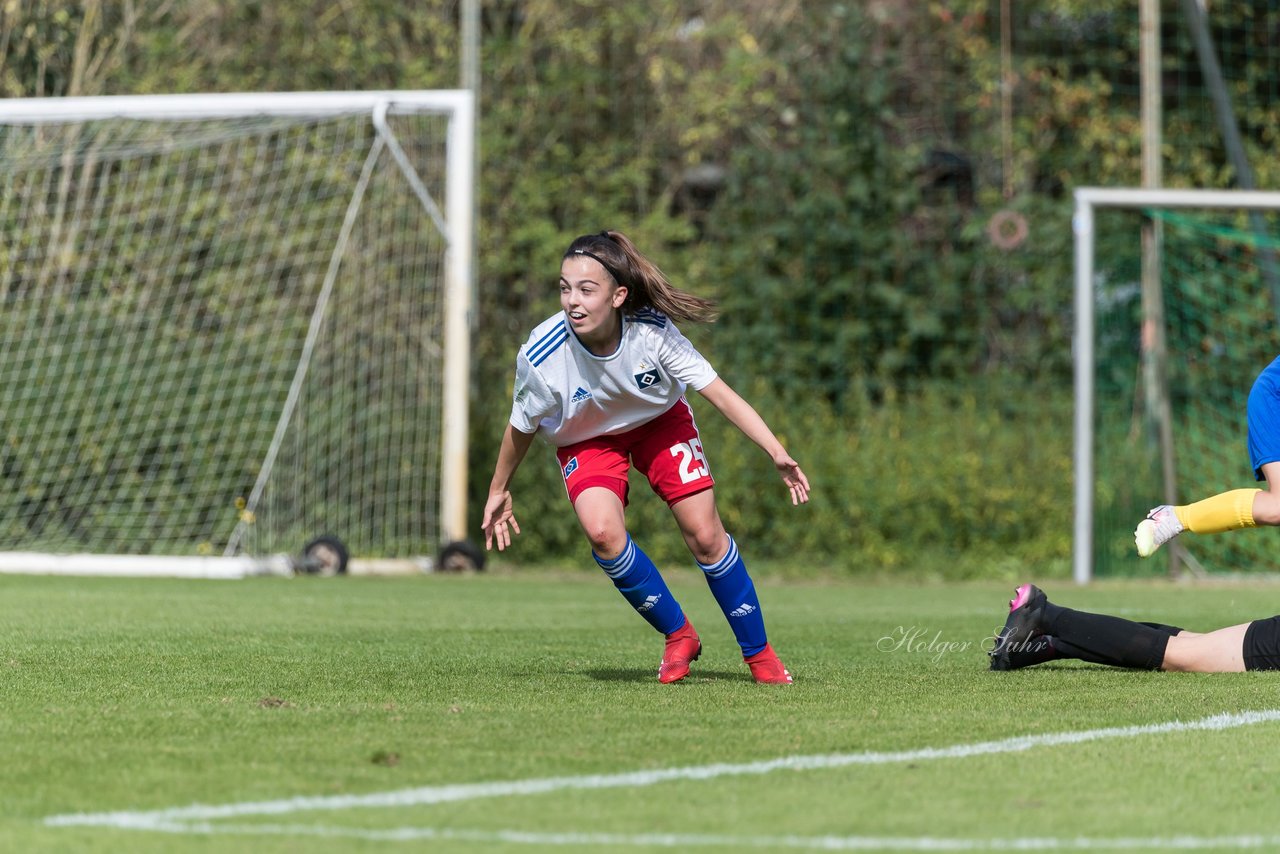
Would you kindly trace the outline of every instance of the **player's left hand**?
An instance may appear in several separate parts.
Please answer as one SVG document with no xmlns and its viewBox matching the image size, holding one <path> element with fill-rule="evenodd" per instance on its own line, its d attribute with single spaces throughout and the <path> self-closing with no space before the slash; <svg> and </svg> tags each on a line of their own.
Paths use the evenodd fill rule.
<svg viewBox="0 0 1280 854">
<path fill-rule="evenodd" d="M 809 484 L 807 478 L 796 461 L 788 455 L 784 454 L 774 460 L 775 465 L 780 475 L 790 491 L 793 505 L 807 503 L 809 499 Z"/>
</svg>

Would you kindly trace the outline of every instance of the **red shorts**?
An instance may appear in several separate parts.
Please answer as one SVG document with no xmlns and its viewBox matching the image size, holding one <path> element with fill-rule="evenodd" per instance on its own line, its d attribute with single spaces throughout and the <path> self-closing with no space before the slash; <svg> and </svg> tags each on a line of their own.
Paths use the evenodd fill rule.
<svg viewBox="0 0 1280 854">
<path fill-rule="evenodd" d="M 670 505 L 693 494 L 711 488 L 714 484 L 690 407 L 683 398 L 661 416 L 635 429 L 619 434 L 598 437 L 556 449 L 570 502 L 575 502 L 582 491 L 590 487 L 605 487 L 617 494 L 624 506 L 628 503 L 628 465 L 633 462 L 637 470 L 646 476 L 653 490 Z"/>
</svg>

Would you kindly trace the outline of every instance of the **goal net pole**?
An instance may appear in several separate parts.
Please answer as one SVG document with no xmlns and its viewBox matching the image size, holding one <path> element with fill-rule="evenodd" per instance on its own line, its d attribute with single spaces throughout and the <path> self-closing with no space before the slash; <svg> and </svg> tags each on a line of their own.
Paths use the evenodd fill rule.
<svg viewBox="0 0 1280 854">
<path fill-rule="evenodd" d="M 459 93 L 448 131 L 446 203 L 450 234 L 446 257 L 448 291 L 446 304 L 442 457 L 441 528 L 446 540 L 457 541 L 466 539 L 466 510 L 470 369 L 470 347 L 473 244 L 475 124 L 473 120 L 474 95 L 468 91 Z"/>
<path fill-rule="evenodd" d="M 99 576 L 119 578 L 174 578 L 228 580 L 267 575 L 289 577 L 296 574 L 294 562 L 285 555 L 256 557 L 245 555 L 232 556 L 181 556 L 86 554 L 56 554 L 36 552 L 0 552 L 0 572 L 11 574 L 74 576 Z"/>
<path fill-rule="evenodd" d="M 398 106 L 454 113 L 470 112 L 472 93 L 462 90 L 373 90 L 355 92 L 205 93 L 173 95 L 84 96 L 49 98 L 17 98 L 0 100 L 0 115 L 7 124 L 41 124 L 116 118 L 147 119 L 168 121 L 263 116 L 322 116 L 356 112 L 372 113 L 379 104 L 390 104 L 393 112 Z"/>
<path fill-rule="evenodd" d="M 1095 470 L 1094 461 L 1095 388 L 1095 212 L 1100 208 L 1226 209 L 1252 211 L 1280 209 L 1280 192 L 1122 188 L 1077 188 L 1074 193 L 1075 204 L 1073 223 L 1075 251 L 1074 302 L 1075 318 L 1074 341 L 1074 447 L 1073 451 L 1074 491 L 1073 576 L 1076 583 L 1087 584 L 1093 579 Z"/>
</svg>

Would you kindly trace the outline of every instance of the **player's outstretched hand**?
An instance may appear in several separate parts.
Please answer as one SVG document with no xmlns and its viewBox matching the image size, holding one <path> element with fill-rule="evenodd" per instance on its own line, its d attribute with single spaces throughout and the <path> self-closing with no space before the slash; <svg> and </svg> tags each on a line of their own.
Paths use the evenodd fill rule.
<svg viewBox="0 0 1280 854">
<path fill-rule="evenodd" d="M 500 552 L 510 545 L 512 532 L 519 534 L 520 528 L 514 517 L 512 497 L 509 491 L 490 495 L 486 503 L 482 523 L 485 539 L 486 550 L 491 550 L 495 542 Z"/>
<path fill-rule="evenodd" d="M 784 454 L 773 461 L 780 475 L 790 491 L 793 505 L 807 503 L 809 499 L 809 484 L 807 478 L 796 461 L 788 455 Z"/>
</svg>

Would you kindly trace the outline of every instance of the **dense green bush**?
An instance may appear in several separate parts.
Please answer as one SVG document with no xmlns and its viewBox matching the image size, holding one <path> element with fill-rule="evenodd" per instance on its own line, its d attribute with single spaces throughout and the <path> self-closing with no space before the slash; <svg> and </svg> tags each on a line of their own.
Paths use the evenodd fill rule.
<svg viewBox="0 0 1280 854">
<path fill-rule="evenodd" d="M 923 563 L 955 575 L 996 573 L 1017 560 L 1062 569 L 1070 537 L 1071 189 L 1083 185 L 1134 185 L 1140 181 L 1137 83 L 1138 17 L 1131 0 L 1067 0 L 1005 5 L 979 0 L 893 5 L 838 2 L 694 0 L 615 4 L 594 0 L 495 0 L 482 5 L 478 312 L 474 329 L 470 525 L 476 530 L 499 437 L 507 417 L 514 352 L 533 325 L 556 309 L 554 282 L 561 251 L 574 236 L 608 227 L 626 231 L 682 286 L 721 299 L 726 314 L 714 328 L 686 330 L 786 439 L 816 484 L 813 506 L 791 509 L 765 457 L 709 411 L 702 416 L 727 522 L 755 555 L 851 572 L 891 571 Z M 446 88 L 458 85 L 458 50 L 455 0 L 199 4 L 86 2 L 70 5 L 43 1 L 0 8 L 0 95 L 13 96 L 259 90 Z M 1164 2 L 1165 172 L 1169 185 L 1227 186 L 1232 182 L 1189 40 L 1172 2 Z M 1229 4 L 1213 12 L 1214 35 L 1262 185 L 1275 181 L 1275 10 Z M 516 481 L 526 531 L 515 555 L 521 560 L 558 560 L 585 553 L 548 450 L 537 448 Z M 665 561 L 686 559 L 666 513 L 640 484 L 631 517 Z M 1150 465 L 1144 447 L 1125 446 L 1124 456 L 1100 474 L 1100 504 L 1133 502 L 1131 474 Z M 987 230 L 1001 211 L 1024 218 L 1028 233 L 1016 247 L 996 247 Z M 1099 259 L 1130 257 L 1134 235 L 1117 230 L 1100 234 Z M 1136 327 L 1127 316 L 1105 344 L 1121 355 L 1136 349 Z M 1012 40 L 1002 44 L 1001 8 L 1010 8 Z M 1118 268 L 1102 271 L 1111 284 L 1132 273 Z"/>
</svg>

